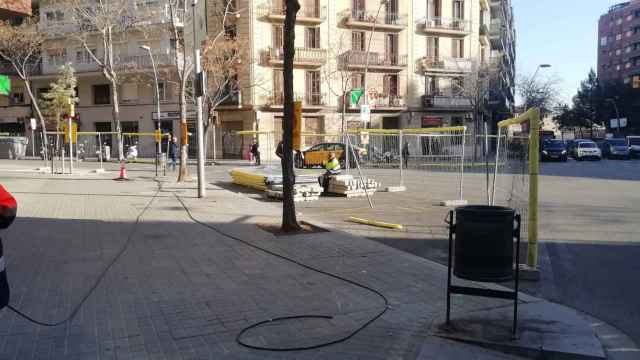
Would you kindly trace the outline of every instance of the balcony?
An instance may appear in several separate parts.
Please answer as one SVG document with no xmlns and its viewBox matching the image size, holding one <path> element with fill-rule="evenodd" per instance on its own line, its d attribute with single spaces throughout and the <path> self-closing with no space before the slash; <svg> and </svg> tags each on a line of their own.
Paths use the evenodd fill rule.
<svg viewBox="0 0 640 360">
<path fill-rule="evenodd" d="M 342 19 L 342 25 L 346 27 L 375 31 L 386 32 L 399 32 L 405 29 L 407 25 L 406 19 L 406 15 L 401 15 L 393 13 L 386 13 L 382 11 L 378 14 L 377 13 L 354 9 L 344 12 L 339 15 Z"/>
<path fill-rule="evenodd" d="M 492 22 L 490 26 L 489 32 L 489 36 L 492 48 L 495 50 L 504 50 L 504 43 L 503 41 L 505 37 L 505 29 L 502 22 Z"/>
<path fill-rule="evenodd" d="M 472 109 L 472 104 L 470 99 L 460 96 L 455 95 L 449 91 L 447 92 L 438 92 L 435 94 L 422 95 L 422 99 L 423 107 L 426 109 L 440 110 L 459 111 L 468 111 Z"/>
<path fill-rule="evenodd" d="M 128 24 L 132 27 L 138 26 L 139 27 L 163 24 L 171 24 L 172 20 L 172 12 L 167 3 L 147 6 L 140 6 L 124 13 L 122 22 Z M 38 26 L 39 30 L 46 32 L 55 37 L 58 36 L 62 37 L 69 33 L 80 32 L 88 32 L 97 31 L 96 27 L 92 24 L 81 21 L 75 21 L 68 16 L 61 20 L 43 17 Z M 173 13 L 176 25 L 179 27 L 184 27 L 185 14 L 182 9 L 174 9 Z M 39 10 L 44 13 L 47 8 Z"/>
<path fill-rule="evenodd" d="M 471 22 L 467 20 L 451 18 L 443 18 L 437 17 L 435 18 L 424 18 L 418 21 L 418 25 L 420 30 L 427 34 L 457 36 L 465 36 L 471 33 Z"/>
<path fill-rule="evenodd" d="M 323 108 L 327 105 L 326 95 L 321 93 L 306 93 L 303 95 L 299 93 L 294 93 L 294 101 L 302 101 L 303 105 L 303 110 L 311 110 Z M 284 104 L 284 95 L 282 90 L 274 90 L 274 95 L 269 96 L 266 102 L 266 107 L 273 109 L 278 109 L 283 108 Z"/>
<path fill-rule="evenodd" d="M 320 67 L 326 63 L 327 59 L 327 50 L 316 48 L 295 48 L 294 65 L 295 68 L 315 68 Z M 282 48 L 269 47 L 261 53 L 261 62 L 263 66 L 279 67 L 283 67 L 284 53 Z"/>
<path fill-rule="evenodd" d="M 407 108 L 406 102 L 403 96 L 395 94 L 388 94 L 388 91 L 380 92 L 374 89 L 369 97 L 368 104 L 372 111 L 401 111 Z M 348 110 L 353 111 L 359 111 L 363 103 L 364 103 L 362 99 L 358 104 L 354 104 L 349 101 L 347 105 Z M 347 99 L 351 99 L 351 96 L 348 96 Z"/>
<path fill-rule="evenodd" d="M 425 74 L 445 74 L 449 73 L 454 74 L 469 73 L 472 69 L 472 63 L 470 59 L 460 58 L 444 58 L 428 56 L 418 60 L 418 71 Z"/>
<path fill-rule="evenodd" d="M 308 4 L 303 4 L 301 8 L 297 14 L 296 21 L 297 24 L 306 25 L 319 25 L 326 20 L 326 7 L 321 7 L 321 8 L 314 4 L 309 4 L 309 6 L 304 6 Z M 284 6 L 276 4 L 263 4 L 257 8 L 257 18 L 263 21 L 275 23 L 283 23 L 285 18 L 285 11 Z"/>
<path fill-rule="evenodd" d="M 399 72 L 405 69 L 407 65 L 407 55 L 389 54 L 384 54 L 373 52 L 368 53 L 364 51 L 349 50 L 338 57 L 338 60 L 341 67 L 351 70 L 363 70 L 366 68 L 372 72 Z"/>
<path fill-rule="evenodd" d="M 140 55 L 129 55 L 121 56 L 118 62 L 121 67 L 128 69 L 148 69 L 152 68 L 152 64 L 151 59 L 148 54 L 142 54 Z M 171 66 L 174 62 L 174 54 L 153 54 L 155 63 L 157 67 Z"/>
</svg>

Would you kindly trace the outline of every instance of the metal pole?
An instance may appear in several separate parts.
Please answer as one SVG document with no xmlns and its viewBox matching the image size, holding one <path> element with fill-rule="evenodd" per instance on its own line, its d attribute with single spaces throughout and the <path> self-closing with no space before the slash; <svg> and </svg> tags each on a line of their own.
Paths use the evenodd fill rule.
<svg viewBox="0 0 640 360">
<path fill-rule="evenodd" d="M 539 129 L 540 113 L 538 109 L 533 109 L 529 118 L 531 135 L 530 133 L 529 156 L 529 189 L 528 224 L 528 251 L 527 262 L 528 266 L 535 269 L 538 263 L 538 185 L 539 163 Z"/>
<path fill-rule="evenodd" d="M 100 168 L 103 169 L 103 152 L 101 139 L 101 135 L 98 131 L 99 152 L 99 154 Z"/>
<path fill-rule="evenodd" d="M 203 125 L 202 102 L 202 96 L 196 96 L 196 110 L 197 132 L 197 144 L 198 148 L 197 159 L 198 197 L 202 198 L 206 196 L 205 190 L 204 157 L 204 148 L 203 150 L 204 138 L 203 133 L 204 129 Z M 196 5 L 198 0 L 193 0 L 192 7 L 193 36 L 194 60 L 195 64 L 194 69 L 194 78 L 198 79 L 201 74 L 201 64 L 199 43 L 198 45 L 196 33 L 197 29 L 196 24 Z M 204 88 L 207 85 L 203 83 L 199 85 Z M 200 79 L 204 81 L 202 77 Z M 201 95 L 196 92 L 196 94 Z"/>
<path fill-rule="evenodd" d="M 69 150 L 69 160 L 70 174 L 73 174 L 73 142 L 72 127 L 71 114 L 68 118 L 68 130 Z"/>
<path fill-rule="evenodd" d="M 498 127 L 498 137 L 496 142 L 497 144 L 495 163 L 494 175 L 493 180 L 493 186 L 491 198 L 491 205 L 495 205 L 495 197 L 497 178 L 498 174 L 499 158 L 499 154 L 500 144 L 502 129 L 501 127 Z"/>
<path fill-rule="evenodd" d="M 34 130 L 32 127 L 31 134 L 32 151 L 32 156 L 35 157 L 35 141 Z"/>
<path fill-rule="evenodd" d="M 404 182 L 403 163 L 403 131 L 399 129 L 399 144 L 400 164 L 400 187 L 404 186 Z"/>
<path fill-rule="evenodd" d="M 462 145 L 461 162 L 461 172 L 460 177 L 459 192 L 459 196 L 460 200 L 463 200 L 463 193 L 464 173 L 465 159 L 466 131 L 466 126 L 464 126 L 463 129 Z"/>
<path fill-rule="evenodd" d="M 486 186 L 487 200 L 487 204 L 490 205 L 491 203 L 490 193 L 489 186 L 489 167 L 488 162 L 489 164 L 488 155 L 489 157 L 488 150 L 488 128 L 486 120 L 484 122 L 484 131 L 485 135 L 484 148 L 485 168 L 486 178 Z"/>
</svg>

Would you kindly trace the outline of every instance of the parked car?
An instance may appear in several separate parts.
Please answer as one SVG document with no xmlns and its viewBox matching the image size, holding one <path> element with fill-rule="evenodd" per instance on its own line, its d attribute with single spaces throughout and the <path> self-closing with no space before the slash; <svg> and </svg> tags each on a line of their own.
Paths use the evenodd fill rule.
<svg viewBox="0 0 640 360">
<path fill-rule="evenodd" d="M 602 153 L 603 158 L 607 158 L 610 159 L 615 158 L 624 159 L 628 159 L 630 155 L 629 147 L 627 143 L 626 139 L 620 138 L 615 138 L 611 139 L 608 139 L 604 141 L 601 147 Z"/>
<path fill-rule="evenodd" d="M 568 140 L 567 146 L 567 150 L 570 157 L 575 158 L 573 159 L 577 158 L 577 151 L 576 153 L 577 148 L 577 144 L 582 141 L 590 141 L 586 139 L 575 139 L 573 140 Z"/>
<path fill-rule="evenodd" d="M 563 140 L 550 139 L 546 139 L 542 144 L 542 161 L 549 160 L 557 160 L 561 161 L 566 162 L 568 158 L 567 149 L 565 144 Z"/>
<path fill-rule="evenodd" d="M 640 157 L 640 136 L 627 136 L 627 143 L 631 157 Z"/>
<path fill-rule="evenodd" d="M 595 142 L 589 140 L 587 141 L 582 141 L 576 142 L 575 147 L 575 159 L 579 161 L 585 159 L 602 160 L 602 153 L 600 149 Z"/>
<path fill-rule="evenodd" d="M 323 164 L 328 158 L 329 152 L 335 152 L 337 158 L 339 159 L 341 167 L 345 167 L 346 156 L 345 149 L 346 147 L 344 143 L 321 143 L 312 146 L 305 150 L 296 153 L 295 158 L 295 164 L 297 168 L 319 167 L 323 166 Z M 366 149 L 352 145 L 354 151 L 358 159 L 362 158 L 362 156 L 366 154 Z M 350 166 L 355 167 L 356 164 L 350 155 Z"/>
</svg>

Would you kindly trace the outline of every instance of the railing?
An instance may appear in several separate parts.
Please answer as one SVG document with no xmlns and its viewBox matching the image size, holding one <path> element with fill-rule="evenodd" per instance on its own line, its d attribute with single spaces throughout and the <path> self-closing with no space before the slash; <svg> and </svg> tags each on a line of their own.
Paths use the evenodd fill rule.
<svg viewBox="0 0 640 360">
<path fill-rule="evenodd" d="M 124 67 L 139 68 L 151 68 L 152 66 L 151 59 L 148 54 L 144 54 L 140 55 L 131 55 L 121 56 L 118 62 Z M 164 66 L 172 64 L 174 59 L 174 54 L 155 54 L 154 57 L 154 61 L 157 66 Z"/>
<path fill-rule="evenodd" d="M 355 22 L 362 22 L 380 25 L 406 26 L 406 15 L 402 15 L 395 13 L 390 13 L 382 11 L 378 14 L 377 12 L 373 11 L 369 11 L 353 9 L 343 13 L 342 16 L 346 18 L 348 21 Z"/>
<path fill-rule="evenodd" d="M 317 93 L 307 93 L 303 95 L 299 93 L 294 93 L 294 101 L 303 101 L 303 106 L 324 106 L 326 103 L 326 98 L 325 94 Z M 271 106 L 284 106 L 284 94 L 282 90 L 275 89 L 273 95 L 269 96 L 267 100 L 267 104 Z"/>
<path fill-rule="evenodd" d="M 448 58 L 432 57 L 428 56 L 420 59 L 421 66 L 423 71 L 433 70 L 437 70 L 463 72 L 467 72 L 471 70 L 471 60 L 464 58 Z"/>
<path fill-rule="evenodd" d="M 349 50 L 339 56 L 339 59 L 342 64 L 356 66 L 366 66 L 368 57 L 368 65 L 381 67 L 385 66 L 396 67 L 403 67 L 407 65 L 407 55 L 389 54 L 383 54 L 375 52 L 370 52 L 353 50 Z"/>
<path fill-rule="evenodd" d="M 449 91 L 440 91 L 433 94 L 422 95 L 423 105 L 426 108 L 436 108 L 440 107 L 445 108 L 468 108 L 472 106 L 471 99 L 458 95 L 453 94 L 453 92 Z"/>
<path fill-rule="evenodd" d="M 326 7 L 319 7 L 315 4 L 310 3 L 310 4 L 303 3 L 301 8 L 297 14 L 297 18 L 314 18 L 320 20 L 326 20 Z M 285 9 L 282 5 L 275 3 L 262 4 L 262 5 L 258 7 L 257 12 L 257 17 L 274 16 L 285 16 Z"/>
<path fill-rule="evenodd" d="M 295 48 L 294 63 L 309 63 L 319 65 L 321 65 L 325 63 L 327 59 L 327 49 L 307 48 Z M 282 48 L 269 47 L 267 52 L 268 60 L 271 61 L 279 61 L 279 62 L 284 60 L 284 52 Z"/>
<path fill-rule="evenodd" d="M 429 29 L 446 30 L 464 32 L 470 32 L 471 26 L 471 21 L 467 20 L 455 18 L 447 18 L 436 17 L 432 18 L 424 18 L 420 21 L 423 25 L 425 29 Z"/>
</svg>

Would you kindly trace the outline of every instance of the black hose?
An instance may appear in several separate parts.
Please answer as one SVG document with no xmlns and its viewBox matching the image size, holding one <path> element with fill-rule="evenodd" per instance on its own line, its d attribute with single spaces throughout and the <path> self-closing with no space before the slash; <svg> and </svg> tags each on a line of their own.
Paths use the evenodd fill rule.
<svg viewBox="0 0 640 360">
<path fill-rule="evenodd" d="M 159 186 L 152 198 L 147 203 L 140 213 L 138 214 L 131 230 L 129 233 L 125 242 L 121 248 L 108 264 L 102 271 L 85 295 L 81 300 L 74 308 L 68 316 L 61 320 L 56 322 L 47 322 L 37 320 L 16 308 L 11 305 L 6 306 L 11 310 L 18 315 L 28 321 L 37 325 L 49 327 L 53 327 L 61 325 L 70 321 L 75 317 L 84 304 L 100 284 L 108 272 L 112 267 L 126 251 L 129 247 L 135 234 L 142 217 L 150 207 L 153 202 L 157 197 L 161 190 L 161 186 Z"/>
<path fill-rule="evenodd" d="M 353 337 L 383 315 L 389 309 L 389 301 L 382 293 L 375 289 L 366 285 L 320 269 L 311 266 L 291 258 L 261 247 L 233 235 L 226 233 L 219 229 L 213 226 L 200 221 L 193 216 L 191 212 L 182 199 L 175 192 L 174 195 L 184 208 L 190 219 L 196 223 L 208 228 L 221 235 L 239 242 L 245 245 L 304 268 L 350 284 L 368 291 L 380 297 L 384 302 L 384 308 L 380 310 L 377 314 L 347 335 L 335 340 L 302 347 L 273 347 L 252 345 L 242 341 L 241 337 L 248 331 L 262 325 L 279 321 L 295 319 L 332 319 L 334 316 L 326 315 L 307 314 L 279 317 L 266 320 L 256 323 L 242 329 L 236 337 L 236 342 L 241 345 L 252 349 L 274 351 L 295 351 L 315 349 L 343 342 Z"/>
</svg>

